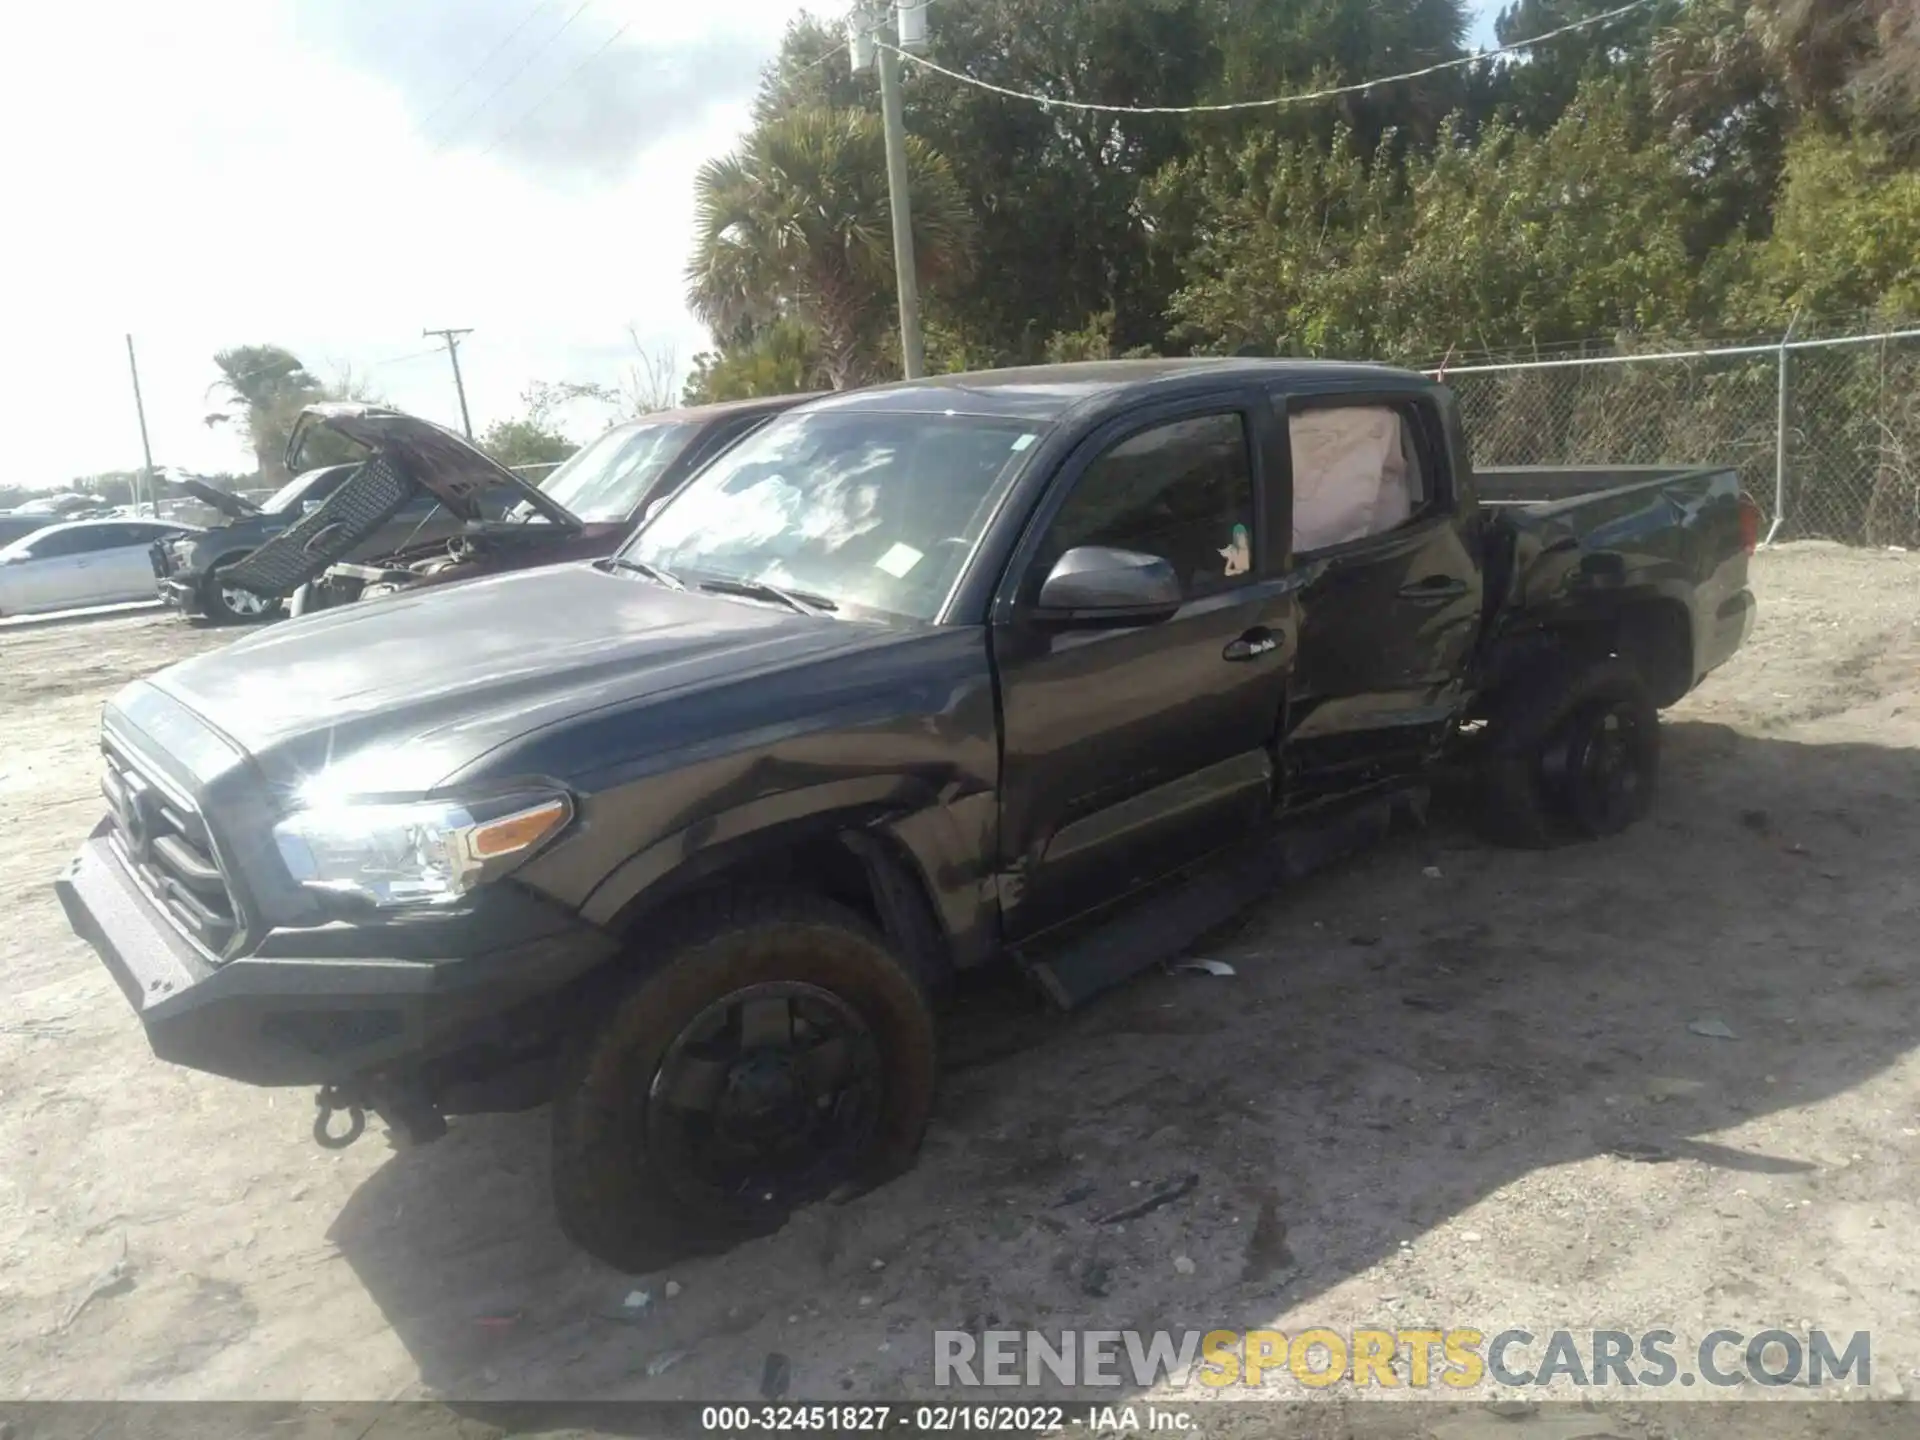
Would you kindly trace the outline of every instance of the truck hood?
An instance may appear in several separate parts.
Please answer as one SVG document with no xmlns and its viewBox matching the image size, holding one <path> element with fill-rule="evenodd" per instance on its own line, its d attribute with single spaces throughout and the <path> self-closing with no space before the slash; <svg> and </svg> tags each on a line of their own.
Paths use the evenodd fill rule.
<svg viewBox="0 0 1920 1440">
<path fill-rule="evenodd" d="M 359 402 L 323 402 L 306 407 L 296 423 L 287 451 L 289 469 L 293 471 L 308 430 L 316 426 L 336 432 L 369 451 L 395 457 L 413 480 L 431 492 L 451 514 L 466 522 L 483 518 L 477 500 L 489 492 L 502 494 L 509 502 L 525 502 L 553 523 L 578 528 L 580 519 L 529 482 L 497 462 L 459 435 L 427 420 L 383 407 Z"/>
<path fill-rule="evenodd" d="M 148 682 L 250 753 L 277 788 L 327 772 L 331 788 L 358 795 L 422 793 L 507 743 L 551 723 L 759 674 L 883 642 L 902 633 L 885 625 L 798 615 L 729 598 L 669 590 L 644 579 L 583 564 L 538 569 L 390 596 L 289 621 L 160 672 Z M 120 710 L 142 709 L 123 696 Z"/>
</svg>

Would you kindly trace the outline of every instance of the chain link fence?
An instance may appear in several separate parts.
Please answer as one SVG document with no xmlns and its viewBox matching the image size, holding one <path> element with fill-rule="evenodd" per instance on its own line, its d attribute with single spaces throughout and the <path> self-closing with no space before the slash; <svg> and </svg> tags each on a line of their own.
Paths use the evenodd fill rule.
<svg viewBox="0 0 1920 1440">
<path fill-rule="evenodd" d="M 1719 350 L 1449 368 L 1444 377 L 1457 396 L 1476 465 L 1710 464 L 1735 466 L 1769 518 L 1769 538 L 1827 538 L 1851 544 L 1920 547 L 1920 329 L 1881 334 Z"/>
</svg>

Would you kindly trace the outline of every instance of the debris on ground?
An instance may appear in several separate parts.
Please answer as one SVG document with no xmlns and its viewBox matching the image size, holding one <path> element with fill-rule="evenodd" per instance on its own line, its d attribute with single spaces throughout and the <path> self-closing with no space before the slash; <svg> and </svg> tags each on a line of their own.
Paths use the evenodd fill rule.
<svg viewBox="0 0 1920 1440">
<path fill-rule="evenodd" d="M 1090 1183 L 1082 1183 L 1071 1188 L 1056 1202 L 1054 1208 L 1062 1208 L 1076 1204 L 1089 1198 L 1095 1193 L 1096 1187 Z"/>
<path fill-rule="evenodd" d="M 1739 820 L 1743 827 L 1757 834 L 1765 835 L 1769 833 L 1771 828 L 1771 817 L 1765 809 L 1745 809 L 1740 812 Z"/>
<path fill-rule="evenodd" d="M 1693 1034 L 1707 1038 L 1733 1040 L 1738 1038 L 1734 1031 L 1721 1019 L 1714 1017 L 1708 1017 L 1689 1022 L 1687 1029 Z"/>
<path fill-rule="evenodd" d="M 1451 1008 L 1450 1003 L 1440 998 L 1429 995 L 1415 993 L 1402 996 L 1402 1004 L 1410 1008 L 1442 1014 Z"/>
<path fill-rule="evenodd" d="M 678 1349 L 664 1352 L 657 1356 L 646 1365 L 645 1372 L 648 1378 L 654 1378 L 671 1369 L 689 1356 L 692 1352 L 687 1349 Z"/>
<path fill-rule="evenodd" d="M 1189 1257 L 1182 1255 L 1175 1258 L 1173 1264 L 1176 1272 L 1184 1276 L 1194 1274 L 1196 1269 L 1196 1263 Z"/>
<path fill-rule="evenodd" d="M 1661 1163 L 1675 1158 L 1673 1151 L 1651 1142 L 1632 1140 L 1623 1140 L 1610 1145 L 1607 1152 L 1615 1157 L 1639 1163 Z"/>
<path fill-rule="evenodd" d="M 1199 1185 L 1199 1174 L 1190 1172 L 1171 1184 L 1154 1192 L 1138 1202 L 1099 1218 L 1094 1223 L 1101 1225 L 1113 1225 L 1139 1218 L 1183 1198 Z"/>
<path fill-rule="evenodd" d="M 1439 866 L 1435 865 L 1430 865 L 1423 868 L 1422 874 L 1427 878 L 1432 879 L 1439 879 L 1443 878 L 1443 873 Z"/>
<path fill-rule="evenodd" d="M 761 1397 L 768 1400 L 775 1400 L 785 1396 L 791 1379 L 791 1362 L 787 1356 L 778 1352 L 769 1352 L 765 1358 L 759 1389 Z"/>
<path fill-rule="evenodd" d="M 1103 1262 L 1091 1261 L 1082 1267 L 1078 1279 L 1081 1292 L 1091 1298 L 1106 1298 L 1110 1293 L 1112 1277 L 1110 1267 Z"/>
<path fill-rule="evenodd" d="M 133 1288 L 133 1275 L 127 1260 L 127 1240 L 124 1231 L 120 1237 L 120 1254 L 110 1266 L 95 1277 L 69 1310 L 57 1329 L 62 1332 L 70 1328 L 94 1301 L 123 1294 Z"/>
<path fill-rule="evenodd" d="M 1219 977 L 1231 977 L 1237 973 L 1234 967 L 1227 962 L 1215 959 L 1195 959 L 1178 963 L 1174 968 L 1177 972 L 1202 973 Z"/>
<path fill-rule="evenodd" d="M 668 1299 L 676 1298 L 681 1292 L 683 1287 L 678 1281 L 668 1280 L 664 1287 L 664 1296 Z"/>
</svg>

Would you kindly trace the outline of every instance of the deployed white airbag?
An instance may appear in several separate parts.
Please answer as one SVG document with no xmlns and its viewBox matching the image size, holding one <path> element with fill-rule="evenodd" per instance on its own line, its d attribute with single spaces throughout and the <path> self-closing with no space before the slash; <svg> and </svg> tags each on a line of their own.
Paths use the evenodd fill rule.
<svg viewBox="0 0 1920 1440">
<path fill-rule="evenodd" d="M 1290 419 L 1294 496 L 1293 547 L 1296 554 L 1315 551 L 1391 530 L 1410 518 L 1414 509 L 1413 476 L 1404 447 L 1401 417 L 1394 409 L 1382 406 L 1317 409 L 1294 414 Z"/>
</svg>

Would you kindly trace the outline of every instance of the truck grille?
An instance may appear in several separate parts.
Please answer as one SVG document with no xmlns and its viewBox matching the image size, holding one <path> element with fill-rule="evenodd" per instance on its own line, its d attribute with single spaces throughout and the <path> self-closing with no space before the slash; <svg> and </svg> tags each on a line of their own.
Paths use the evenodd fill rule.
<svg viewBox="0 0 1920 1440">
<path fill-rule="evenodd" d="M 106 764 L 101 786 L 112 818 L 111 842 L 125 864 L 184 934 L 217 957 L 238 929 L 234 903 L 220 868 L 203 818 L 193 806 L 146 776 L 126 753 L 107 739 L 102 746 Z"/>
</svg>

